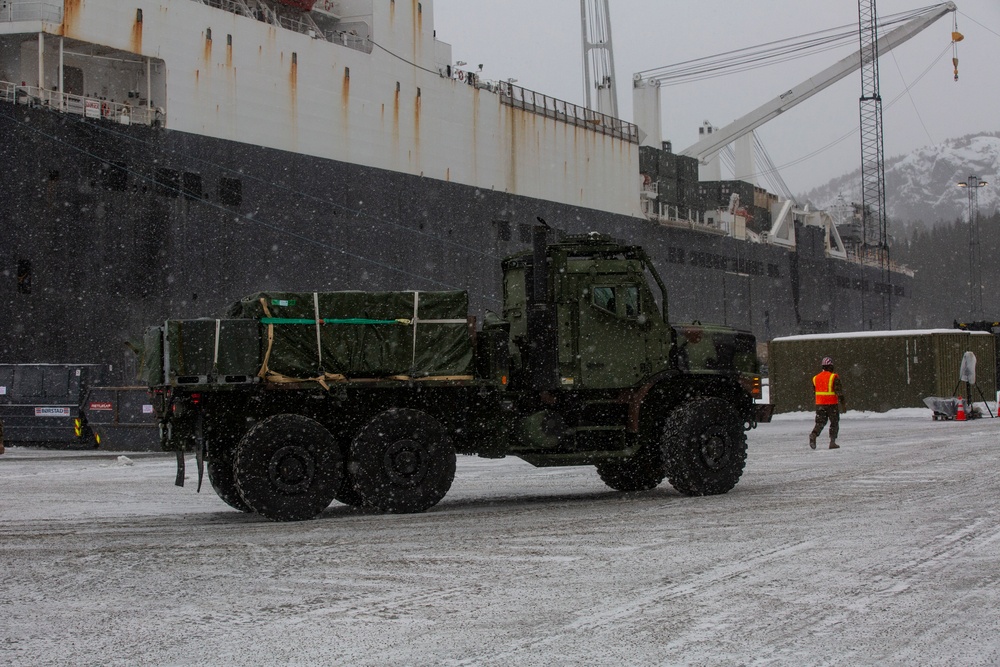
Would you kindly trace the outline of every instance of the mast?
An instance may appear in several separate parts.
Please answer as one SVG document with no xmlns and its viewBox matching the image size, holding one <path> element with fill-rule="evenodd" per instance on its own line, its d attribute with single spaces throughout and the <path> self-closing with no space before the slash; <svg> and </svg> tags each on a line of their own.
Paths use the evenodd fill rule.
<svg viewBox="0 0 1000 667">
<path fill-rule="evenodd" d="M 587 108 L 615 118 L 619 118 L 610 21 L 610 12 L 607 0 L 581 0 L 582 38 L 585 81 L 585 100 Z"/>
<path fill-rule="evenodd" d="M 862 82 L 862 93 L 860 99 L 860 124 L 862 169 L 862 261 L 870 246 L 872 238 L 881 273 L 880 297 L 882 322 L 879 328 L 891 328 L 891 310 L 892 292 L 887 224 L 885 212 L 885 187 L 882 101 L 880 96 L 878 59 L 879 51 L 876 0 L 859 0 L 859 30 Z M 865 294 L 862 290 L 862 309 L 864 309 Z"/>
</svg>

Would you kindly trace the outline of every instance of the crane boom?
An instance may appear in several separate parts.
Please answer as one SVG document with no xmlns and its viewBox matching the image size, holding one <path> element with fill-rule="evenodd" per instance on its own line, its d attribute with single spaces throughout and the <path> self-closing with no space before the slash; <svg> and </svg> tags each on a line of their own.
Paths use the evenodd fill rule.
<svg viewBox="0 0 1000 667">
<path fill-rule="evenodd" d="M 715 131 L 680 153 L 704 161 L 730 143 L 858 70 L 862 65 L 862 55 L 860 50 L 847 57 L 724 127 Z M 955 3 L 950 1 L 932 7 L 928 12 L 917 17 L 879 38 L 879 53 L 885 53 L 915 36 L 942 17 L 957 10 Z"/>
</svg>

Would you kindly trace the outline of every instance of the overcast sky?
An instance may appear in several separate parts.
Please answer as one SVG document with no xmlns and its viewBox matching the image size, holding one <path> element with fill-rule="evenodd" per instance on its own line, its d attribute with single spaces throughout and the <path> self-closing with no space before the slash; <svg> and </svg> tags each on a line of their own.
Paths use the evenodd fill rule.
<svg viewBox="0 0 1000 667">
<path fill-rule="evenodd" d="M 953 80 L 950 43 L 952 14 L 880 59 L 886 157 L 969 133 L 1000 131 L 1000 0 L 958 0 L 958 28 L 966 37 L 959 45 L 959 82 Z M 631 78 L 635 72 L 849 24 L 858 25 L 858 3 L 853 0 L 802 1 L 798 0 L 679 0 L 609 0 L 620 115 L 633 121 Z M 484 66 L 482 77 L 495 80 L 516 78 L 518 85 L 575 103 L 584 103 L 580 0 L 434 0 L 437 37 L 453 46 L 453 59 Z M 860 76 L 857 72 L 757 130 L 776 166 L 790 165 L 781 174 L 793 192 L 800 193 L 860 166 L 859 110 Z M 696 141 L 698 128 L 705 119 L 720 128 L 857 50 L 856 40 L 846 47 L 762 69 L 662 89 L 663 133 L 679 152 Z M 887 16 L 934 4 L 925 0 L 878 0 L 878 16 Z M 850 132 L 849 136 L 826 150 L 821 150 Z"/>
</svg>

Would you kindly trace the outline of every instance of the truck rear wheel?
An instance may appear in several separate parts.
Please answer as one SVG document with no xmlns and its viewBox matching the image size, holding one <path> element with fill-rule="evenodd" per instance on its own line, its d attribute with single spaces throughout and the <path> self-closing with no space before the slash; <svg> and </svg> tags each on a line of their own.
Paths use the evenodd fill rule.
<svg viewBox="0 0 1000 667">
<path fill-rule="evenodd" d="M 256 424 L 240 441 L 234 464 L 234 475 L 240 495 L 250 509 L 272 520 L 285 521 L 305 520 L 314 517 L 328 507 L 333 500 L 343 480 L 343 458 L 337 443 L 329 431 L 316 421 L 299 415 L 282 414 L 270 417 Z"/>
<path fill-rule="evenodd" d="M 437 420 L 424 412 L 411 409 L 390 409 L 374 417 L 357 435 L 351 445 L 348 463 L 348 474 L 354 481 L 354 489 L 363 500 L 363 505 L 386 512 L 399 513 L 421 512 L 435 505 L 445 496 L 453 481 L 456 467 L 456 453 L 445 430 Z"/>
<path fill-rule="evenodd" d="M 636 454 L 627 459 L 602 462 L 596 465 L 597 471 L 603 482 L 609 487 L 618 491 L 629 492 L 642 491 L 652 489 L 659 485 L 665 477 L 665 472 L 662 454 L 659 447 L 655 446 L 644 445 Z"/>
<path fill-rule="evenodd" d="M 232 452 L 226 454 L 212 453 L 210 458 L 206 463 L 208 477 L 212 487 L 220 499 L 233 508 L 242 512 L 248 512 L 252 511 L 249 506 L 240 495 L 236 484 L 232 456 Z"/>
<path fill-rule="evenodd" d="M 667 479 L 675 489 L 685 495 L 712 495 L 726 493 L 734 487 L 741 477 L 746 461 L 746 438 L 742 418 L 724 399 L 713 397 L 702 397 L 690 401 L 674 409 L 665 422 L 663 430 L 662 447 Z"/>
</svg>

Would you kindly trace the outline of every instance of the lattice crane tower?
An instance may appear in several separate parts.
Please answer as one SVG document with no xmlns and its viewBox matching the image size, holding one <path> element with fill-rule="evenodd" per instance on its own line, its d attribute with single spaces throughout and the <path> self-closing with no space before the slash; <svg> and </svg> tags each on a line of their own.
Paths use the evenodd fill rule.
<svg viewBox="0 0 1000 667">
<path fill-rule="evenodd" d="M 876 0 L 859 0 L 859 31 L 862 81 L 862 94 L 860 98 L 860 123 L 862 166 L 862 206 L 863 224 L 862 261 L 866 260 L 873 244 L 882 273 L 882 284 L 878 286 L 881 295 L 882 327 L 891 329 L 891 310 L 892 292 L 887 223 L 885 211 L 885 188 L 882 102 L 879 87 L 879 50 Z"/>
</svg>

